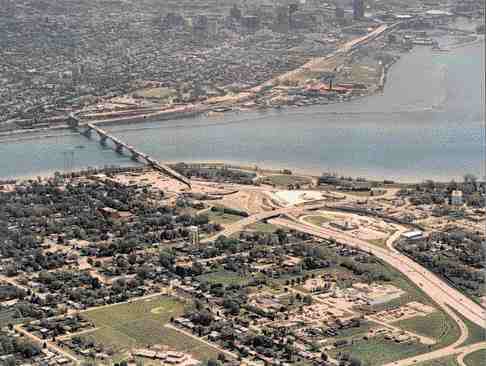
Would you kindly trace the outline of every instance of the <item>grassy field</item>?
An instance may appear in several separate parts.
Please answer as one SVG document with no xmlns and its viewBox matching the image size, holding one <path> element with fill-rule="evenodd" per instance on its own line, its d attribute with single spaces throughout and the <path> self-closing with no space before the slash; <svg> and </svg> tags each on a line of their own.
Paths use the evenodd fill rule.
<svg viewBox="0 0 486 366">
<path fill-rule="evenodd" d="M 321 215 L 317 216 L 308 216 L 304 218 L 304 221 L 309 223 L 313 225 L 320 226 L 325 223 L 327 223 L 331 222 L 335 220 L 336 219 L 331 216 L 327 215 Z"/>
<path fill-rule="evenodd" d="M 483 349 L 472 353 L 468 355 L 464 358 L 464 361 L 467 366 L 476 366 L 485 365 L 486 363 L 486 349 Z"/>
<path fill-rule="evenodd" d="M 450 356 L 446 357 L 434 360 L 423 362 L 416 365 L 418 366 L 459 366 L 457 362 L 456 361 L 457 356 Z"/>
<path fill-rule="evenodd" d="M 272 233 L 276 231 L 279 227 L 278 226 L 267 223 L 258 222 L 258 223 L 253 224 L 246 227 L 246 229 L 253 230 L 259 232 L 268 233 Z"/>
<path fill-rule="evenodd" d="M 420 353 L 428 352 L 428 347 L 419 343 L 398 343 L 386 340 L 382 337 L 376 337 L 368 340 L 356 340 L 352 345 L 345 347 L 341 347 L 331 352 L 331 356 L 335 356 L 339 352 L 347 353 L 359 359 L 363 362 L 362 366 L 377 366 L 392 362 L 401 359 L 411 357 Z"/>
<path fill-rule="evenodd" d="M 373 310 L 380 311 L 387 309 L 400 306 L 412 301 L 417 301 L 434 306 L 435 307 L 437 306 L 420 288 L 405 277 L 398 271 L 391 267 L 385 264 L 384 268 L 384 272 L 389 275 L 392 279 L 391 283 L 405 291 L 406 293 L 399 298 L 389 301 L 389 302 L 373 306 Z"/>
<path fill-rule="evenodd" d="M 217 272 L 210 273 L 198 276 L 196 280 L 207 282 L 211 284 L 221 284 L 225 286 L 230 285 L 242 285 L 247 283 L 248 279 L 239 275 L 235 272 L 222 270 Z"/>
<path fill-rule="evenodd" d="M 459 317 L 463 320 L 465 324 L 468 328 L 468 337 L 464 343 L 460 346 L 464 346 L 481 342 L 486 341 L 486 328 L 483 328 L 479 326 L 467 319 L 457 312 L 458 311 L 453 310 L 456 314 Z"/>
<path fill-rule="evenodd" d="M 274 184 L 278 186 L 286 186 L 290 184 L 307 184 L 311 182 L 311 179 L 310 179 L 306 177 L 290 175 L 283 174 L 281 175 L 273 175 L 266 177 L 265 176 L 265 181 L 267 181 L 272 184 Z"/>
<path fill-rule="evenodd" d="M 242 219 L 243 217 L 241 216 L 224 213 L 216 211 L 209 211 L 205 213 L 208 217 L 211 223 L 225 225 L 234 223 Z"/>
<path fill-rule="evenodd" d="M 444 337 L 451 331 L 450 327 L 451 327 L 450 323 L 444 313 L 437 311 L 436 312 L 429 314 L 426 316 L 420 316 L 404 320 L 399 321 L 392 324 L 405 330 L 435 339 L 439 341 Z"/>
<path fill-rule="evenodd" d="M 351 328 L 344 329 L 339 331 L 338 336 L 336 339 L 340 339 L 345 338 L 354 337 L 368 333 L 372 328 L 376 328 L 379 326 L 375 323 L 370 321 L 362 321 L 360 327 L 354 328 L 355 327 Z"/>
<path fill-rule="evenodd" d="M 411 319 L 412 323 L 405 323 L 404 327 L 410 326 L 418 333 L 422 333 L 433 337 L 433 334 L 438 335 L 437 340 L 439 342 L 430 348 L 433 350 L 447 346 L 451 344 L 459 338 L 460 334 L 460 330 L 456 323 L 445 312 L 438 311 L 426 317 Z M 372 307 L 377 311 L 379 311 L 397 306 L 403 305 L 411 301 L 418 301 L 422 303 L 431 305 L 437 308 L 437 305 L 416 285 L 403 276 L 400 272 L 388 266 L 385 266 L 385 271 L 393 279 L 392 284 L 404 290 L 406 294 L 397 299 L 391 301 L 387 303 Z M 438 328 L 436 329 L 425 329 L 427 326 L 431 328 Z M 421 322 L 428 325 L 420 324 Z"/>
<path fill-rule="evenodd" d="M 172 89 L 160 87 L 161 88 L 152 88 L 142 89 L 135 92 L 134 94 L 139 97 L 148 98 L 152 98 L 156 99 L 165 100 L 170 98 L 176 94 L 176 91 Z"/>
<path fill-rule="evenodd" d="M 161 344 L 170 346 L 177 350 L 190 353 L 202 360 L 217 357 L 218 352 L 206 345 L 177 331 L 163 327 L 172 317 L 177 317 L 183 314 L 185 304 L 175 299 L 161 296 L 154 298 L 92 310 L 85 313 L 95 324 L 98 329 L 91 333 L 87 334 L 83 337 L 92 339 L 96 342 L 112 347 L 118 356 L 133 347 L 141 347 L 150 345 Z"/>
<path fill-rule="evenodd" d="M 373 239 L 367 240 L 368 242 L 372 244 L 383 248 L 387 248 L 386 244 L 387 238 L 380 238 L 378 239 Z"/>
</svg>

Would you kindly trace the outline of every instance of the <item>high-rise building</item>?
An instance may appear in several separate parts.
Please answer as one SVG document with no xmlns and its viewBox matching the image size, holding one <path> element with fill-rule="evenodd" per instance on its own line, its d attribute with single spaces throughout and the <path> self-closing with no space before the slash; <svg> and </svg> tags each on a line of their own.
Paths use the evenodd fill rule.
<svg viewBox="0 0 486 366">
<path fill-rule="evenodd" d="M 199 245 L 200 240 L 199 237 L 199 228 L 196 226 L 190 226 L 189 228 L 188 226 L 189 235 L 189 239 L 191 244 L 194 245 Z"/>
<path fill-rule="evenodd" d="M 364 13 L 365 7 L 364 0 L 353 0 L 353 15 L 354 19 L 360 19 L 364 17 Z"/>
</svg>

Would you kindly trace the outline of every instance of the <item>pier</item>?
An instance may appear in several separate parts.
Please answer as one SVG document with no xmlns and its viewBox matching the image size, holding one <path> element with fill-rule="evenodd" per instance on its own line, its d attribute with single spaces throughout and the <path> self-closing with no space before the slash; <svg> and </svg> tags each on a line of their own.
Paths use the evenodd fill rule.
<svg viewBox="0 0 486 366">
<path fill-rule="evenodd" d="M 79 132 L 87 138 L 92 138 L 94 132 L 98 135 L 100 144 L 107 147 L 110 140 L 114 146 L 114 150 L 119 154 L 130 154 L 132 160 L 142 162 L 144 162 L 151 167 L 182 183 L 191 188 L 191 183 L 188 178 L 180 174 L 168 166 L 159 162 L 148 155 L 120 140 L 106 131 L 91 123 L 89 123 L 82 126 L 78 125 L 77 127 Z"/>
</svg>

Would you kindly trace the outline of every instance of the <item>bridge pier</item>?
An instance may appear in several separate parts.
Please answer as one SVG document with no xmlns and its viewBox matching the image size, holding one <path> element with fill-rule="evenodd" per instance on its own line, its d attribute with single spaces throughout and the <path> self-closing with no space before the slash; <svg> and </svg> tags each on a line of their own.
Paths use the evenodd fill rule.
<svg viewBox="0 0 486 366">
<path fill-rule="evenodd" d="M 169 166 L 158 162 L 148 155 L 127 144 L 113 136 L 108 132 L 105 131 L 94 124 L 87 124 L 86 128 L 83 131 L 80 127 L 78 130 L 80 133 L 90 139 L 94 130 L 99 138 L 100 144 L 106 145 L 109 139 L 112 141 L 112 148 L 119 154 L 128 153 L 133 161 L 144 163 L 150 166 L 154 169 L 163 173 L 166 175 L 183 183 L 190 189 L 191 187 L 191 183 L 189 179 L 180 174 Z"/>
<path fill-rule="evenodd" d="M 88 128 L 81 132 L 81 134 L 90 139 L 91 139 L 92 135 L 92 129 L 88 127 Z"/>
<path fill-rule="evenodd" d="M 140 160 L 138 160 L 140 156 L 140 154 L 132 150 L 130 151 L 131 155 L 131 160 L 138 162 Z"/>
<path fill-rule="evenodd" d="M 118 154 L 122 155 L 123 153 L 123 145 L 119 143 L 115 142 L 115 150 Z"/>
<path fill-rule="evenodd" d="M 100 144 L 104 146 L 107 144 L 108 136 L 106 135 L 100 135 Z"/>
</svg>

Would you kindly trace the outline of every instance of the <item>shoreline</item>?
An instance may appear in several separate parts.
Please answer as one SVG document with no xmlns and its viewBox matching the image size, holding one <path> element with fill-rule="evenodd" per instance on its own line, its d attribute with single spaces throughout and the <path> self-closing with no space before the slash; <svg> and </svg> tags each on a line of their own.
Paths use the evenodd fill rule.
<svg viewBox="0 0 486 366">
<path fill-rule="evenodd" d="M 242 111 L 241 107 L 239 103 L 246 101 L 249 95 L 258 91 L 277 80 L 282 80 L 296 74 L 300 73 L 309 68 L 337 57 L 352 52 L 362 44 L 365 44 L 381 36 L 387 31 L 393 29 L 401 23 L 399 22 L 389 25 L 382 25 L 364 36 L 349 41 L 337 50 L 321 57 L 314 57 L 306 63 L 293 70 L 284 73 L 264 82 L 258 86 L 246 91 L 239 92 L 237 95 L 232 107 L 229 107 L 232 111 L 234 107 L 240 106 L 239 110 Z M 189 104 L 182 106 L 178 109 L 162 110 L 146 114 L 136 114 L 122 117 L 85 121 L 78 121 L 80 126 L 90 123 L 96 125 L 105 126 L 127 124 L 133 124 L 142 121 L 148 121 L 154 118 L 161 120 L 167 120 L 191 117 L 211 111 L 216 105 L 211 107 L 208 99 L 198 104 Z M 371 93 L 364 95 L 364 97 L 373 95 L 381 89 L 380 80 L 377 83 Z M 302 105 L 297 104 L 298 107 L 323 104 L 325 103 L 306 103 Z M 6 133 L 22 134 L 22 130 L 14 130 Z M 264 109 L 279 109 L 283 106 L 273 106 L 271 107 L 264 107 Z M 350 97 L 341 101 L 346 101 L 354 98 Z M 255 111 L 260 108 L 257 107 L 251 110 Z M 55 128 L 62 128 L 60 125 Z M 73 115 L 79 112 L 74 112 Z M 1 140 L 2 133 L 0 133 Z"/>
<path fill-rule="evenodd" d="M 207 113 L 211 111 L 211 107 L 203 104 L 187 106 L 181 109 L 190 109 L 188 110 L 163 110 L 146 114 L 131 115 L 131 116 L 84 121 L 80 125 L 82 126 L 89 123 L 102 126 L 111 126 L 136 125 L 140 123 L 154 121 L 169 121 L 197 117 L 203 115 L 207 117 Z M 400 60 L 404 55 L 400 55 L 391 62 L 383 66 L 382 74 L 371 93 L 364 95 L 357 95 L 345 100 L 330 100 L 325 102 L 300 105 L 292 105 L 276 107 L 256 108 L 236 108 L 221 114 L 230 113 L 262 112 L 283 111 L 290 109 L 303 109 L 310 107 L 347 103 L 368 98 L 384 92 L 385 86 L 388 80 L 389 74 L 393 68 L 394 64 Z M 53 127 L 34 129 L 21 129 L 4 132 L 0 132 L 0 144 L 5 143 L 12 143 L 40 139 L 44 139 L 77 135 L 76 132 L 52 135 L 50 132 L 71 130 L 71 127 L 67 125 L 58 125 Z M 451 45 L 448 51 L 453 52 L 464 47 L 472 46 L 477 44 L 484 43 L 486 39 L 485 35 L 479 35 L 476 40 L 469 42 Z M 46 132 L 46 134 L 40 135 L 35 134 Z M 331 55 L 320 58 L 333 57 Z"/>
<path fill-rule="evenodd" d="M 183 163 L 189 165 L 199 165 L 210 168 L 220 168 L 225 167 L 229 169 L 248 171 L 257 173 L 260 172 L 266 175 L 278 175 L 301 176 L 313 179 L 317 179 L 327 172 L 325 169 L 311 168 L 301 168 L 275 163 L 271 165 L 265 165 L 249 162 L 225 160 L 179 160 L 175 161 L 159 161 L 166 165 L 174 165 L 179 163 Z M 96 170 L 119 169 L 123 170 L 151 168 L 140 162 L 135 162 L 129 165 L 122 165 L 112 164 L 101 166 L 89 166 L 76 168 L 70 171 L 55 170 L 51 171 L 45 171 L 33 174 L 28 174 L 20 176 L 4 177 L 0 177 L 0 182 L 3 180 L 14 180 L 18 182 L 40 178 L 45 179 L 53 178 L 56 173 L 65 174 L 74 173 L 78 173 L 90 170 Z M 427 180 L 431 180 L 438 184 L 446 184 L 451 181 L 448 179 L 418 178 L 414 179 L 410 177 L 411 179 L 404 178 L 400 179 L 378 178 L 377 176 L 366 176 L 350 172 L 346 173 L 337 171 L 333 173 L 339 176 L 350 177 L 354 179 L 363 178 L 370 183 L 378 183 L 382 184 L 386 181 L 390 181 L 385 185 L 397 185 L 412 186 L 421 183 Z M 292 174 L 285 173 L 284 171 L 291 171 Z"/>
</svg>

